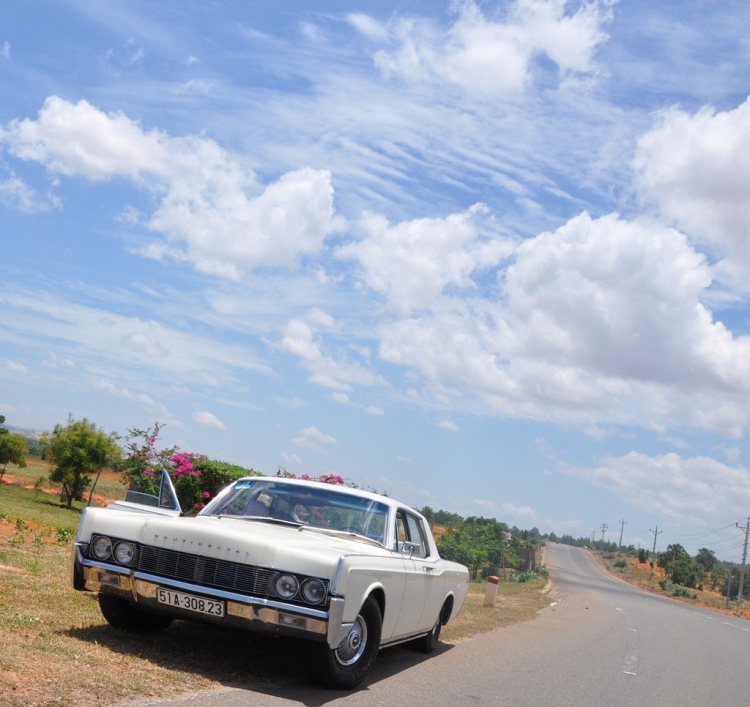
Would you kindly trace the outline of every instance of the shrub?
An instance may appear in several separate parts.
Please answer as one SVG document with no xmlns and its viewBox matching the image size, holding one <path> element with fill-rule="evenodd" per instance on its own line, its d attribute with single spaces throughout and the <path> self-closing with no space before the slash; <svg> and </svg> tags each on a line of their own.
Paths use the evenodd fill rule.
<svg viewBox="0 0 750 707">
<path fill-rule="evenodd" d="M 623 558 L 619 558 L 621 559 L 616 560 L 614 564 L 615 569 L 616 568 L 626 568 L 627 566 L 627 561 Z"/>
<path fill-rule="evenodd" d="M 539 575 L 535 572 L 531 570 L 527 570 L 522 572 L 513 572 L 510 577 L 510 581 L 522 583 L 534 580 L 539 578 Z"/>
<path fill-rule="evenodd" d="M 62 544 L 66 544 L 70 543 L 73 539 L 75 534 L 73 530 L 63 527 L 57 527 L 57 542 Z"/>
</svg>

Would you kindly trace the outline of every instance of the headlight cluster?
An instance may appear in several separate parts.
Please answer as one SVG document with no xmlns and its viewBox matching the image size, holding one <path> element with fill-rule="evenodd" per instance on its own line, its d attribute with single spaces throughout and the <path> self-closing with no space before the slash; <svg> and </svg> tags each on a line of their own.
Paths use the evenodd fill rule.
<svg viewBox="0 0 750 707">
<path fill-rule="evenodd" d="M 327 590 L 326 586 L 320 579 L 314 578 L 309 578 L 301 581 L 294 575 L 287 573 L 283 573 L 276 576 L 273 582 L 273 589 L 276 595 L 280 598 L 287 601 L 300 597 L 307 603 L 312 605 L 316 605 L 324 603 L 327 595 Z"/>
<path fill-rule="evenodd" d="M 131 564 L 135 556 L 135 546 L 130 542 L 126 540 L 122 540 L 112 539 L 106 536 L 96 536 L 92 541 L 90 547 L 90 555 L 94 558 L 101 561 L 113 561 L 121 565 L 127 565 Z"/>
</svg>

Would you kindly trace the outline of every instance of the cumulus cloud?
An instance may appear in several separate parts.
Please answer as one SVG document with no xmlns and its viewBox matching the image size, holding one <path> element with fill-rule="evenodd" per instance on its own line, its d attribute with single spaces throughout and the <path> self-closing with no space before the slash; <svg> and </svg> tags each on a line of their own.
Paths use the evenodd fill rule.
<svg viewBox="0 0 750 707">
<path fill-rule="evenodd" d="M 394 75 L 412 82 L 428 81 L 453 84 L 469 92 L 487 95 L 503 95 L 520 92 L 529 81 L 533 60 L 542 54 L 556 64 L 562 76 L 591 72 L 595 69 L 594 56 L 596 48 L 607 38 L 601 27 L 611 16 L 610 2 L 582 2 L 571 12 L 565 0 L 516 0 L 503 21 L 488 20 L 474 1 L 467 0 L 456 4 L 458 17 L 446 33 L 425 21 L 412 18 L 395 20 L 387 29 L 395 46 L 392 50 L 379 50 L 375 56 L 376 65 L 387 75 Z M 352 15 L 349 21 L 368 38 L 381 39 L 385 33 L 384 29 L 362 15 Z"/>
<path fill-rule="evenodd" d="M 739 517 L 745 516 L 750 502 L 750 472 L 742 466 L 729 466 L 709 457 L 684 458 L 675 453 L 653 456 L 633 451 L 622 457 L 604 457 L 598 467 L 588 468 L 559 464 L 558 471 L 609 491 L 640 511 L 662 514 L 675 519 L 693 518 L 709 522 L 735 514 Z"/>
<path fill-rule="evenodd" d="M 734 336 L 700 301 L 712 281 L 710 267 L 679 232 L 648 219 L 628 221 L 613 214 L 595 220 L 584 212 L 558 229 L 521 242 L 503 276 L 501 293 L 456 301 L 437 298 L 431 310 L 385 323 L 380 328 L 382 359 L 418 370 L 431 385 L 438 384 L 455 403 L 462 394 L 473 393 L 499 414 L 565 421 L 587 427 L 597 421 L 658 426 L 675 419 L 729 436 L 739 436 L 748 420 L 750 393 L 750 336 Z"/>
<path fill-rule="evenodd" d="M 655 202 L 662 214 L 689 233 L 716 246 L 721 254 L 728 256 L 726 264 L 734 274 L 743 278 L 746 284 L 750 284 L 750 211 L 748 204 L 750 185 L 750 103 L 750 98 L 734 110 L 717 112 L 712 106 L 706 106 L 692 114 L 678 108 L 671 108 L 661 114 L 655 127 L 640 138 L 635 161 L 638 185 L 645 200 Z"/>
<path fill-rule="evenodd" d="M 495 266 L 512 253 L 512 244 L 506 239 L 482 235 L 480 217 L 489 212 L 485 204 L 477 204 L 464 212 L 450 215 L 442 219 L 418 219 L 391 225 L 382 215 L 365 214 L 359 225 L 364 234 L 361 239 L 340 247 L 335 251 L 339 258 L 357 260 L 362 277 L 369 287 L 385 296 L 390 306 L 403 313 L 431 307 L 447 288 L 473 289 L 477 286 L 471 276 L 477 272 Z"/>
<path fill-rule="evenodd" d="M 329 172 L 305 168 L 284 174 L 276 183 L 263 187 L 249 168 L 207 137 L 173 137 L 156 130 L 147 131 L 137 122 L 120 113 L 105 113 L 83 100 L 75 103 L 53 96 L 47 99 L 36 120 L 12 120 L 0 134 L 0 139 L 14 156 L 43 164 L 53 175 L 82 176 L 95 181 L 124 178 L 149 191 L 160 204 L 143 225 L 163 237 L 137 251 L 147 257 L 187 262 L 205 273 L 236 280 L 249 270 L 260 267 L 297 268 L 301 258 L 319 252 L 334 222 L 333 191 Z"/>
</svg>

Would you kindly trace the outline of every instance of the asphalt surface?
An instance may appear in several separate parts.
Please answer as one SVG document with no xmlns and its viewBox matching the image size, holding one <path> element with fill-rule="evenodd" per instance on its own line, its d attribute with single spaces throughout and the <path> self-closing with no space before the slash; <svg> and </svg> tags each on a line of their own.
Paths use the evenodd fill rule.
<svg viewBox="0 0 750 707">
<path fill-rule="evenodd" d="M 454 645 L 441 644 L 433 655 L 425 657 L 398 647 L 382 651 L 367 681 L 351 694 L 319 689 L 297 673 L 250 689 L 225 688 L 176 699 L 129 703 L 132 707 L 195 707 L 200 704 L 218 707 L 297 705 L 320 707 L 327 705 L 421 705 L 437 706 L 492 705 L 571 707 L 648 707 L 750 705 L 750 624 L 742 620 L 645 593 L 607 574 L 586 550 L 560 545 L 547 546 L 545 560 L 553 580 L 554 605 L 544 610 L 536 620 L 488 633 Z"/>
</svg>

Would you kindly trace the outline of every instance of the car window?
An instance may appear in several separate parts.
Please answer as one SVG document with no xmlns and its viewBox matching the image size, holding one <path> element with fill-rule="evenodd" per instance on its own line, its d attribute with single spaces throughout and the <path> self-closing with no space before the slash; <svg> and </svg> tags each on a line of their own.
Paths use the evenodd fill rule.
<svg viewBox="0 0 750 707">
<path fill-rule="evenodd" d="M 388 508 L 385 504 L 369 498 L 330 489 L 324 484 L 303 486 L 274 482 L 266 477 L 240 480 L 219 495 L 199 515 L 227 515 L 258 519 L 266 517 L 283 520 L 310 527 L 342 531 L 362 535 L 383 544 Z"/>
<path fill-rule="evenodd" d="M 398 551 L 413 555 L 411 556 L 425 558 L 428 554 L 428 547 L 420 519 L 402 510 L 397 513 L 396 521 L 395 544 L 394 549 Z M 412 551 L 410 547 L 405 547 L 406 542 L 412 543 L 416 546 Z"/>
<path fill-rule="evenodd" d="M 396 532 L 394 535 L 394 549 L 397 551 L 402 551 L 404 547 L 404 542 L 408 540 L 405 516 L 403 512 L 399 512 L 396 519 Z"/>
<path fill-rule="evenodd" d="M 407 514 L 406 517 L 409 534 L 409 538 L 412 543 L 419 543 L 419 548 L 414 550 L 413 556 L 426 557 L 427 553 L 426 544 L 420 521 L 414 516 Z"/>
</svg>

